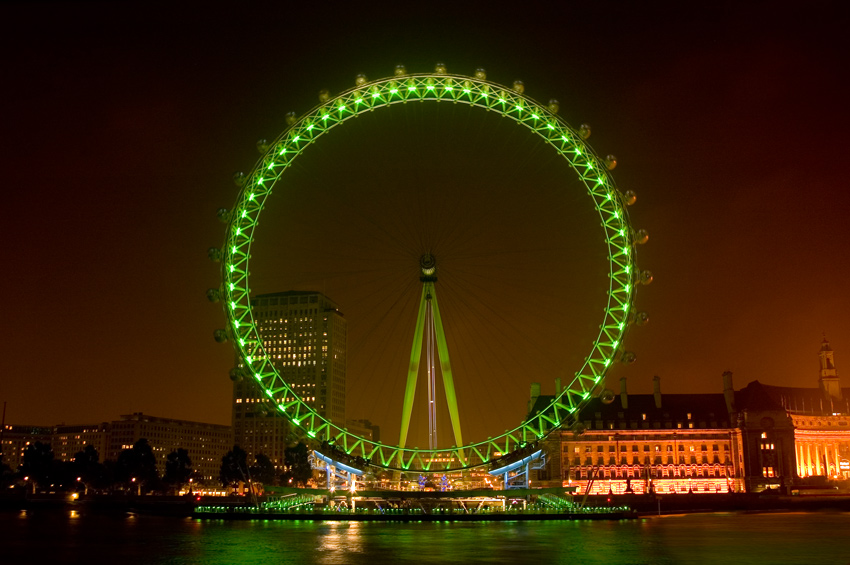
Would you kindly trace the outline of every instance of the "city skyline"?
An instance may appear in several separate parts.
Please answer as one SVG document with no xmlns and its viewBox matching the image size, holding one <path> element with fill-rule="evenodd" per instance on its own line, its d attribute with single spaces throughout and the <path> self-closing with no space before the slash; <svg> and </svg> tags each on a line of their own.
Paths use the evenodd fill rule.
<svg viewBox="0 0 850 565">
<path fill-rule="evenodd" d="M 163 21 L 155 7 L 131 15 L 131 9 L 60 8 L 36 22 L 35 10 L 22 5 L 8 8 L 23 23 L 11 40 L 22 45 L 24 32 L 42 39 L 14 52 L 11 71 L 20 87 L 3 95 L 17 111 L 6 127 L 15 144 L 3 155 L 12 186 L 12 275 L 2 283 L 9 303 L 2 337 L 8 348 L 0 400 L 9 401 L 7 423 L 103 422 L 113 414 L 138 412 L 217 423 L 230 422 L 232 347 L 214 343 L 211 332 L 224 324 L 220 308 L 206 303 L 203 291 L 218 284 L 217 271 L 203 254 L 224 237 L 214 211 L 233 204 L 232 171 L 248 169 L 256 159 L 255 139 L 272 138 L 285 128 L 285 112 L 309 110 L 320 87 L 336 92 L 352 86 L 356 73 L 387 77 L 399 62 L 412 72 L 429 71 L 442 60 L 453 73 L 470 74 L 480 65 L 500 84 L 523 78 L 527 93 L 541 102 L 558 97 L 562 115 L 574 128 L 586 121 L 594 128 L 590 142 L 599 154 L 615 153 L 620 161 L 614 175 L 620 188 L 638 192 L 631 221 L 650 232 L 650 242 L 639 250 L 639 265 L 652 270 L 657 281 L 638 295 L 638 307 L 649 312 L 651 324 L 630 333 L 626 346 L 637 353 L 637 363 L 614 371 L 611 382 L 626 375 L 634 392 L 649 391 L 653 375 L 662 375 L 666 392 L 717 391 L 723 370 L 731 369 L 740 383 L 758 379 L 782 386 L 810 386 L 817 374 L 817 353 L 824 331 L 834 346 L 839 376 L 850 355 L 850 331 L 841 324 L 849 307 L 842 283 L 848 274 L 840 253 L 848 244 L 841 222 L 845 197 L 838 150 L 848 117 L 841 104 L 848 91 L 838 80 L 840 36 L 825 4 L 821 10 L 722 8 L 646 12 L 613 4 L 598 8 L 563 8 L 537 37 L 515 33 L 507 18 L 482 14 L 491 33 L 468 28 L 473 13 L 462 14 L 438 30 L 419 23 L 398 27 L 388 15 L 369 22 L 367 29 L 398 49 L 366 42 L 356 54 L 342 49 L 361 35 L 332 24 L 326 38 L 314 44 L 309 32 L 287 27 L 295 39 L 286 57 L 274 52 L 274 38 L 248 35 L 251 12 L 195 14 L 190 8 L 175 8 Z M 508 45 L 490 41 L 490 33 L 519 39 Z M 64 27 L 66 17 L 80 26 L 82 34 Z M 349 409 L 349 418 L 369 418 L 371 414 Z M 350 307 L 329 291 L 350 320 Z M 199 29 L 183 30 L 187 21 L 200 21 Z M 307 289 L 264 287 L 263 292 Z M 555 376 L 536 379 L 550 388 Z M 605 27 L 591 24 L 604 15 Z"/>
</svg>

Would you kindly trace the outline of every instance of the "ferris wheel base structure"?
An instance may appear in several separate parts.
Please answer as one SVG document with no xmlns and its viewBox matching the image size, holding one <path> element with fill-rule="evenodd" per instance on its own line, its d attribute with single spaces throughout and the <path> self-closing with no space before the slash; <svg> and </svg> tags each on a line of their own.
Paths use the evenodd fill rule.
<svg viewBox="0 0 850 565">
<path fill-rule="evenodd" d="M 619 192 L 610 173 L 617 161 L 611 155 L 601 159 L 586 142 L 590 127 L 571 128 L 558 114 L 557 100 L 543 106 L 524 94 L 524 86 L 519 80 L 510 88 L 487 80 L 485 71 L 479 69 L 471 76 L 449 74 L 444 65 L 438 64 L 432 73 L 408 74 L 403 66 L 398 66 L 393 76 L 369 82 L 359 74 L 354 87 L 334 97 L 321 90 L 318 105 L 299 118 L 290 113 L 287 118 L 288 126 L 273 142 L 260 141 L 257 147 L 263 154 L 250 173 L 233 176 L 239 191 L 233 210 L 219 209 L 219 218 L 227 223 L 224 246 L 207 251 L 210 258 L 221 263 L 222 286 L 207 292 L 208 299 L 222 302 L 227 326 L 215 332 L 216 341 L 231 341 L 241 362 L 234 377 L 254 379 L 263 392 L 268 410 L 286 417 L 304 437 L 335 448 L 365 464 L 386 469 L 426 473 L 452 471 L 483 465 L 541 440 L 554 430 L 576 425 L 578 412 L 602 387 L 603 379 L 613 362 L 633 363 L 635 355 L 622 347 L 630 325 L 646 323 L 646 313 L 633 311 L 637 285 L 652 282 L 651 272 L 638 270 L 635 247 L 649 239 L 645 231 L 631 228 L 627 207 L 636 201 L 633 191 Z M 403 434 L 399 445 L 381 443 L 354 434 L 318 414 L 282 376 L 265 347 L 251 308 L 249 276 L 250 253 L 259 216 L 275 185 L 304 150 L 328 132 L 352 118 L 394 105 L 417 101 L 455 103 L 494 112 L 515 121 L 543 140 L 565 162 L 582 184 L 600 219 L 607 249 L 608 285 L 604 316 L 589 353 L 568 384 L 556 394 L 548 406 L 497 437 L 462 445 L 459 420 L 451 416 L 457 444 L 449 448 L 416 449 L 405 446 Z"/>
</svg>

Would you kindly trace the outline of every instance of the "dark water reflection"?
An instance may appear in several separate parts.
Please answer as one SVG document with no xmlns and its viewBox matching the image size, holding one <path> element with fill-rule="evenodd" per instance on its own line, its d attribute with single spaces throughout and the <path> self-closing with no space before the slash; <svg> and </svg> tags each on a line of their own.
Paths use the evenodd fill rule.
<svg viewBox="0 0 850 565">
<path fill-rule="evenodd" d="M 125 565 L 140 563 L 206 564 L 313 563 L 325 564 L 490 563 L 675 564 L 700 563 L 850 563 L 850 513 L 711 514 L 670 516 L 618 522 L 413 523 L 405 524 L 258 521 L 238 522 L 133 516 L 80 515 L 64 512 L 0 513 L 1 563 L 114 563 Z"/>
</svg>

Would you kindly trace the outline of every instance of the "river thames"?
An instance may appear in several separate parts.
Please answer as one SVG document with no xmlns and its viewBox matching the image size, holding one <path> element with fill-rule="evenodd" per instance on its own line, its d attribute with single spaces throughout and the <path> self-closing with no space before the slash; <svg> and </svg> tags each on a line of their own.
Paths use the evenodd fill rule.
<svg viewBox="0 0 850 565">
<path fill-rule="evenodd" d="M 850 513 L 718 513 L 660 516 L 618 521 L 483 522 L 464 523 L 380 523 L 289 521 L 232 521 L 117 514 L 110 515 L 57 511 L 0 512 L 1 563 L 31 563 L 202 564 L 315 563 L 319 564 L 498 563 L 661 564 L 743 563 L 800 564 L 850 563 Z"/>
</svg>

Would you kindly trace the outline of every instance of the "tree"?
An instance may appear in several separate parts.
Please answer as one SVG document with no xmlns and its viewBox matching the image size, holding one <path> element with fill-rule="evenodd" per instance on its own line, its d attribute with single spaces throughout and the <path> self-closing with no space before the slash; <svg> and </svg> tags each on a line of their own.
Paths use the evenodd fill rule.
<svg viewBox="0 0 850 565">
<path fill-rule="evenodd" d="M 143 486 L 148 487 L 155 485 L 159 478 L 156 466 L 156 458 L 146 438 L 142 438 L 135 443 L 132 448 L 123 450 L 119 455 L 116 464 L 116 479 L 129 484 L 134 483 L 138 485 L 139 493 Z"/>
<path fill-rule="evenodd" d="M 106 471 L 104 465 L 99 462 L 99 454 L 96 448 L 92 444 L 87 444 L 83 450 L 76 453 L 73 460 L 72 466 L 73 474 L 83 482 L 87 491 L 89 487 L 102 488 L 106 487 Z"/>
<path fill-rule="evenodd" d="M 188 482 L 192 472 L 192 462 L 186 449 L 182 448 L 178 449 L 169 453 L 166 460 L 165 469 L 164 480 L 178 489 Z"/>
<path fill-rule="evenodd" d="M 34 493 L 37 487 L 43 487 L 49 484 L 51 471 L 54 471 L 54 454 L 50 445 L 40 442 L 36 442 L 27 446 L 24 452 L 20 471 L 22 475 L 32 482 Z"/>
<path fill-rule="evenodd" d="M 285 486 L 306 486 L 308 482 L 312 479 L 313 471 L 308 458 L 309 451 L 307 447 L 302 441 L 294 446 L 286 448 L 284 454 L 285 472 L 280 476 Z"/>
<path fill-rule="evenodd" d="M 5 487 L 11 484 L 14 478 L 14 474 L 9 466 L 4 462 L 0 462 L 0 487 Z"/>
<path fill-rule="evenodd" d="M 250 467 L 250 472 L 252 480 L 263 484 L 264 485 L 273 485 L 276 480 L 276 471 L 273 463 L 265 454 L 259 453 L 256 457 L 254 466 Z"/>
<path fill-rule="evenodd" d="M 237 445 L 234 445 L 233 449 L 229 451 L 226 455 L 222 457 L 222 462 L 220 470 L 220 479 L 223 486 L 231 486 L 235 487 L 240 481 L 245 483 L 249 482 L 249 471 L 247 465 L 247 453 Z"/>
</svg>

